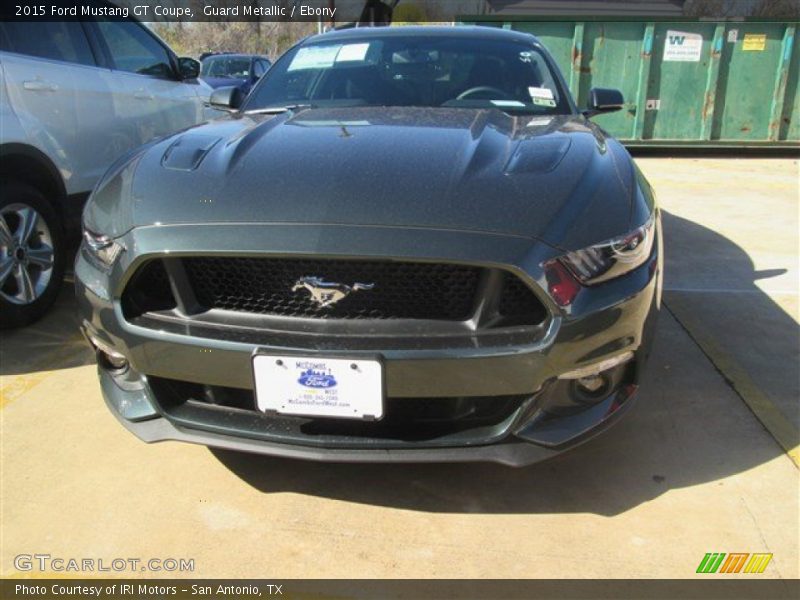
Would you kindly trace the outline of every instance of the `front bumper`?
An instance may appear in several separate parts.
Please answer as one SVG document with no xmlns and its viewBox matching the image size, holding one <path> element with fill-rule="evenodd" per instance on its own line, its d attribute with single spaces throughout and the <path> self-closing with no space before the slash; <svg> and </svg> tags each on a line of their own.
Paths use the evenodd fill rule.
<svg viewBox="0 0 800 600">
<path fill-rule="evenodd" d="M 369 449 L 317 447 L 271 442 L 235 435 L 229 435 L 177 425 L 165 416 L 126 418 L 125 413 L 140 404 L 150 403 L 145 389 L 134 392 L 122 389 L 102 366 L 99 372 L 104 398 L 110 410 L 125 428 L 145 442 L 179 441 L 223 449 L 280 457 L 328 462 L 427 463 L 462 462 L 492 462 L 514 467 L 526 466 L 554 456 L 587 440 L 608 428 L 631 409 L 634 404 L 629 396 L 622 394 L 609 399 L 592 409 L 590 413 L 560 419 L 546 432 L 558 436 L 568 433 L 569 443 L 561 445 L 549 446 L 529 441 L 522 437 L 511 436 L 501 442 L 485 445 L 449 447 L 397 448 L 373 448 Z"/>
<path fill-rule="evenodd" d="M 171 256 L 195 253 L 200 228 L 184 226 L 134 229 L 123 242 L 126 248 L 137 248 L 137 254 L 125 253 L 110 275 L 98 270 L 80 254 L 76 262 L 76 288 L 84 332 L 96 344 L 125 355 L 131 367 L 122 374 L 99 360 L 100 377 L 105 401 L 124 426 L 146 442 L 175 440 L 258 453 L 316 460 L 344 461 L 429 462 L 489 461 L 518 466 L 535 462 L 583 442 L 617 420 L 630 406 L 648 350 L 660 301 L 660 251 L 658 245 L 650 262 L 628 276 L 588 291 L 565 311 L 543 297 L 552 316 L 534 338 L 507 337 L 504 344 L 483 343 L 424 345 L 407 340 L 382 349 L 369 340 L 343 347 L 336 340 L 261 333 L 210 327 L 206 324 L 165 322 L 159 329 L 134 325 L 124 318 L 119 301 L 128 274 L 144 259 L 164 252 L 164 239 L 169 239 Z M 165 380 L 237 390 L 252 390 L 251 354 L 257 349 L 292 350 L 312 353 L 379 351 L 385 360 L 387 398 L 410 399 L 456 397 L 516 397 L 518 402 L 496 422 L 470 431 L 422 439 L 356 439 L 339 436 L 323 436 L 277 435 L 262 415 L 244 414 L 238 409 L 179 410 L 161 398 L 157 382 Z M 538 266 L 553 256 L 551 248 L 522 239 L 463 232 L 382 229 L 380 257 L 420 258 L 419 248 L 429 249 L 423 258 L 499 265 L 520 272 L 541 286 L 546 284 Z M 202 231 L 205 248 L 225 248 L 225 253 L 252 255 L 259 252 L 266 237 L 279 253 L 334 255 L 356 252 L 362 257 L 371 243 L 366 228 L 318 232 L 312 249 L 297 226 L 238 225 L 212 227 Z M 561 401 L 567 384 L 557 378 L 565 372 L 632 352 L 613 392 L 589 406 L 551 411 L 548 406 Z"/>
</svg>

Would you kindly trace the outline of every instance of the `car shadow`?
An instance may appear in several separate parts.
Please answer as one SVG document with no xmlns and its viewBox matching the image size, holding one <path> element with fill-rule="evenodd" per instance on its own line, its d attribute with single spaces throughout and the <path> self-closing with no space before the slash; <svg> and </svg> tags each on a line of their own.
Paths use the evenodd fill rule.
<svg viewBox="0 0 800 600">
<path fill-rule="evenodd" d="M 30 374 L 38 372 L 72 368 L 94 363 L 96 358 L 90 346 L 80 333 L 77 308 L 72 281 L 68 279 L 62 286 L 55 304 L 42 319 L 24 328 L 0 332 L 0 376 L 9 376 Z"/>
<path fill-rule="evenodd" d="M 800 429 L 800 327 L 792 312 L 796 311 L 797 273 L 787 273 L 787 268 L 755 269 L 750 257 L 736 244 L 701 225 L 669 213 L 664 213 L 664 226 L 669 236 L 665 268 L 666 278 L 664 300 L 667 307 L 704 347 L 714 346 L 712 358 L 725 376 L 734 379 L 733 386 L 754 387 L 769 400 L 796 431 Z M 798 239 L 795 233 L 795 264 Z M 778 254 L 763 260 L 775 261 Z M 770 294 L 763 292 L 759 285 L 770 290 Z M 731 369 L 724 365 L 729 362 L 735 363 Z M 781 306 L 775 299 L 782 301 L 787 306 Z M 800 440 L 794 439 L 795 446 Z"/>
<path fill-rule="evenodd" d="M 569 452 L 540 463 L 518 469 L 492 464 L 367 464 L 319 463 L 259 456 L 215 449 L 209 450 L 225 467 L 257 490 L 267 494 L 290 492 L 358 503 L 427 512 L 495 514 L 592 513 L 612 517 L 673 490 L 703 484 L 725 485 L 723 480 L 782 456 L 783 452 L 668 309 L 661 314 L 655 343 L 636 408 L 610 431 Z M 799 325 L 753 283 L 766 274 L 756 272 L 747 253 L 720 234 L 691 221 L 664 212 L 665 243 L 667 250 L 665 297 L 668 307 L 672 282 L 703 266 L 694 261 L 704 252 L 724 260 L 724 269 L 718 273 L 727 286 L 742 286 L 761 316 L 771 321 L 785 339 L 797 340 Z M 783 369 L 782 379 L 797 378 L 797 357 L 788 356 L 777 368 Z M 689 300 L 703 304 L 702 294 Z"/>
</svg>

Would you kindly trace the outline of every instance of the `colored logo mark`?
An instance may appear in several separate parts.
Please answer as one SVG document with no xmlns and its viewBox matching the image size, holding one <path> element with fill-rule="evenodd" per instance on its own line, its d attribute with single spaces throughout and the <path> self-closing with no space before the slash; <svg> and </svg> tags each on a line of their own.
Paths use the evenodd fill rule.
<svg viewBox="0 0 800 600">
<path fill-rule="evenodd" d="M 706 553 L 697 568 L 696 572 L 705 574 L 716 573 L 724 573 L 728 574 L 739 573 L 763 573 L 773 556 L 773 553 Z"/>
<path fill-rule="evenodd" d="M 330 372 L 326 373 L 323 371 L 316 371 L 312 369 L 307 370 L 302 372 L 298 380 L 301 385 L 312 388 L 331 388 L 337 385 L 336 379 Z"/>
</svg>

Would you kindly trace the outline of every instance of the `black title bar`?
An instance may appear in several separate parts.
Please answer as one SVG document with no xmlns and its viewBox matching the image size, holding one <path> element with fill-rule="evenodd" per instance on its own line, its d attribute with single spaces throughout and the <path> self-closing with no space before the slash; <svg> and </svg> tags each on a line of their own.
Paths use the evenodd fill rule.
<svg viewBox="0 0 800 600">
<path fill-rule="evenodd" d="M 381 25 L 393 22 L 444 22 L 480 20 L 540 20 L 560 17 L 572 20 L 672 20 L 676 21 L 701 19 L 734 20 L 749 18 L 787 20 L 787 6 L 800 16 L 800 0 L 784 0 L 778 5 L 772 0 L 739 0 L 724 2 L 707 2 L 703 0 L 648 0 L 644 2 L 629 2 L 621 0 L 583 0 L 579 3 L 569 0 L 113 0 L 3 0 L 1 20 L 46 21 L 135 18 L 141 21 L 184 22 L 217 22 L 251 21 L 320 22 L 331 26 L 356 23 Z M 770 14 L 770 10 L 780 9 L 780 13 Z"/>
</svg>

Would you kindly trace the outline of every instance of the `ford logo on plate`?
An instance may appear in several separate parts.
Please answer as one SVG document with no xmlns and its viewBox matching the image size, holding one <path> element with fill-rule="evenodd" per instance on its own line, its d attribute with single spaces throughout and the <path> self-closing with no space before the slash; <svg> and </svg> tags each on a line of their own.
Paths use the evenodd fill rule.
<svg viewBox="0 0 800 600">
<path fill-rule="evenodd" d="M 335 377 L 331 374 L 320 371 L 316 371 L 312 369 L 307 370 L 302 372 L 298 380 L 301 385 L 312 388 L 331 388 L 336 386 L 337 384 Z"/>
</svg>

